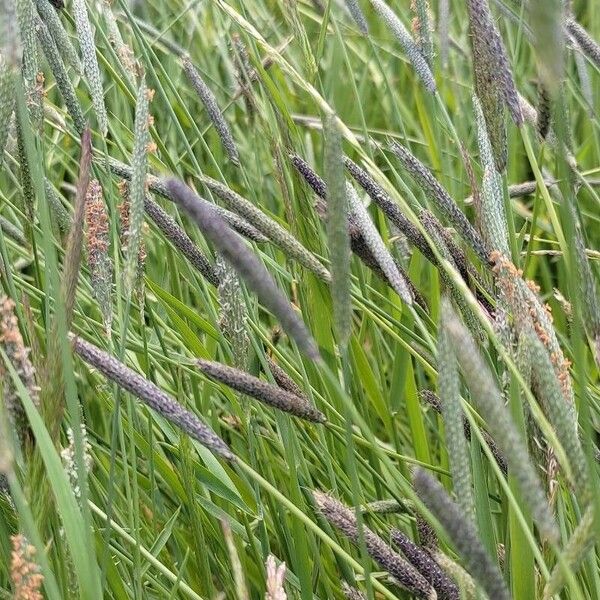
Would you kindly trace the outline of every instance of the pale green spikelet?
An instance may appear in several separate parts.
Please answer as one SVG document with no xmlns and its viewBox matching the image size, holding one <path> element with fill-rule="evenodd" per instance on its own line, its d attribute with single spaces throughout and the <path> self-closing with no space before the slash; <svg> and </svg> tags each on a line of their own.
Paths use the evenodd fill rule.
<svg viewBox="0 0 600 600">
<path fill-rule="evenodd" d="M 85 0 L 73 0 L 73 15 L 75 22 L 80 47 L 82 55 L 82 59 L 84 70 L 101 134 L 106 135 L 108 128 L 108 119 L 104 99 L 104 93 L 101 76 L 96 56 L 96 48 L 92 28 L 85 3 Z"/>
<path fill-rule="evenodd" d="M 574 231 L 575 243 L 575 256 L 578 269 L 577 278 L 582 299 L 581 305 L 584 318 L 583 322 L 586 332 L 594 344 L 596 362 L 600 365 L 600 287 L 590 264 L 586 251 L 585 242 L 581 221 L 572 205 L 571 210 L 575 223 Z"/>
<path fill-rule="evenodd" d="M 449 314 L 446 321 L 446 328 L 471 393 L 471 397 L 487 424 L 493 437 L 507 458 L 509 471 L 515 478 L 519 485 L 523 498 L 530 510 L 542 536 L 550 540 L 556 540 L 558 536 L 556 525 L 535 468 L 530 459 L 525 442 L 516 427 L 489 369 L 482 359 L 473 339 L 456 315 Z"/>
<path fill-rule="evenodd" d="M 125 258 L 125 266 L 127 266 L 131 239 L 131 204 L 130 183 L 125 180 L 121 180 L 117 185 L 121 201 L 118 206 L 120 239 L 122 253 Z M 146 224 L 142 221 L 142 232 L 140 236 L 139 245 L 135 261 L 133 276 L 130 289 L 125 281 L 125 289 L 127 295 L 135 291 L 136 295 L 141 302 L 143 302 L 144 278 L 145 263 L 147 254 L 146 247 L 143 234 L 145 230 Z"/>
<path fill-rule="evenodd" d="M 21 67 L 22 55 L 22 48 L 20 40 L 17 4 L 14 0 L 0 0 L 0 52 L 4 63 L 15 69 Z"/>
<path fill-rule="evenodd" d="M 68 232 L 71 226 L 72 219 L 70 214 L 63 204 L 58 194 L 52 185 L 49 179 L 45 178 L 44 183 L 45 195 L 52 214 L 61 232 Z"/>
<path fill-rule="evenodd" d="M 461 600 L 476 600 L 477 596 L 477 589 L 473 579 L 466 570 L 444 553 L 440 551 L 436 551 L 432 553 L 436 561 L 441 567 L 459 586 L 461 593 Z"/>
<path fill-rule="evenodd" d="M 478 98 L 474 95 L 473 102 L 478 135 L 477 135 L 480 158 L 483 170 L 483 177 L 480 196 L 479 220 L 482 230 L 482 235 L 487 246 L 506 255 L 510 255 L 508 226 L 505 210 L 501 176 L 496 169 L 492 146 L 487 131 L 485 119 Z"/>
<path fill-rule="evenodd" d="M 247 331 L 248 310 L 243 296 L 240 279 L 233 268 L 225 260 L 219 259 L 217 263 L 219 282 L 218 289 L 220 309 L 220 319 L 219 323 L 225 337 L 231 345 L 234 366 L 240 369 L 247 369 L 248 353 L 250 342 Z"/>
<path fill-rule="evenodd" d="M 112 293 L 113 265 L 108 252 L 109 248 L 109 222 L 102 188 L 98 180 L 94 179 L 89 184 L 86 197 L 85 214 L 86 225 L 88 265 L 90 270 L 93 295 L 96 299 L 100 307 L 104 322 L 105 330 L 110 333 L 112 320 Z"/>
<path fill-rule="evenodd" d="M 588 114 L 590 118 L 594 118 L 595 114 L 594 109 L 594 94 L 592 81 L 585 56 L 581 47 L 577 41 L 573 39 L 572 41 L 574 49 L 573 55 L 580 85 L 581 93 L 585 101 Z"/>
<path fill-rule="evenodd" d="M 249 201 L 225 185 L 207 176 L 202 176 L 200 180 L 232 210 L 248 221 L 257 229 L 271 240 L 287 254 L 295 259 L 322 279 L 328 281 L 330 276 L 327 270 L 313 254 L 309 251 L 291 234 Z"/>
<path fill-rule="evenodd" d="M 36 28 L 37 36 L 44 54 L 56 81 L 57 86 L 65 102 L 67 109 L 73 120 L 76 131 L 80 134 L 83 132 L 86 122 L 72 83 L 68 76 L 64 63 L 52 38 L 46 27 L 39 17 L 36 20 Z"/>
<path fill-rule="evenodd" d="M 129 45 L 125 43 L 122 37 L 114 14 L 111 5 L 110 0 L 102 0 L 100 4 L 106 25 L 108 38 L 110 43 L 113 47 L 122 66 L 125 74 L 133 86 L 142 72 L 140 65 L 136 60 L 133 51 Z"/>
<path fill-rule="evenodd" d="M 49 0 L 35 0 L 37 10 L 42 20 L 48 29 L 52 38 L 64 60 L 75 69 L 78 74 L 82 74 L 83 68 L 77 52 L 70 39 L 55 8 L 50 4 Z"/>
<path fill-rule="evenodd" d="M 358 0 L 344 0 L 345 5 L 350 15 L 358 27 L 362 34 L 367 35 L 368 33 L 368 24 L 365 16 L 359 4 Z"/>
<path fill-rule="evenodd" d="M 35 211 L 35 193 L 31 176 L 31 170 L 29 162 L 29 157 L 25 149 L 22 129 L 20 120 L 17 118 L 17 154 L 19 161 L 19 172 L 21 187 L 21 193 L 23 200 L 25 212 L 28 218 L 28 226 L 33 222 Z"/>
<path fill-rule="evenodd" d="M 16 14 L 16 7 L 11 0 L 3 0 L 0 6 L 0 134 L 0 169 L 3 165 L 4 152 L 9 136 L 11 120 L 15 105 L 15 84 L 21 59 L 21 53 Z"/>
<path fill-rule="evenodd" d="M 435 80 L 426 59 L 406 28 L 399 18 L 383 0 L 371 0 L 371 4 L 375 10 L 381 17 L 400 44 L 405 52 L 409 61 L 428 92 L 435 93 L 437 88 Z"/>
<path fill-rule="evenodd" d="M 547 350 L 532 331 L 527 337 L 527 351 L 530 356 L 534 388 L 541 401 L 549 420 L 556 432 L 558 439 L 564 450 L 571 467 L 573 477 L 572 482 L 575 488 L 582 490 L 585 495 L 588 491 L 589 479 L 586 459 L 580 441 L 576 414 L 574 406 L 569 406 L 565 401 L 561 386 L 556 376 Z"/>
<path fill-rule="evenodd" d="M 415 16 L 412 23 L 413 36 L 417 43 L 422 54 L 431 68 L 433 63 L 434 51 L 432 39 L 432 25 L 431 21 L 430 8 L 428 0 L 411 0 L 411 9 Z"/>
<path fill-rule="evenodd" d="M 399 270 L 394 260 L 371 219 L 367 210 L 358 196 L 352 185 L 346 182 L 346 191 L 349 207 L 355 219 L 356 224 L 360 231 L 370 251 L 392 287 L 403 301 L 410 306 L 413 300 L 410 288 L 405 278 Z"/>
<path fill-rule="evenodd" d="M 19 27 L 22 50 L 22 72 L 24 80 L 28 108 L 34 129 L 41 129 L 43 118 L 43 90 L 39 78 L 39 68 L 35 26 L 37 14 L 32 0 L 16 0 L 16 10 Z"/>
<path fill-rule="evenodd" d="M 327 189 L 327 230 L 331 264 L 331 290 L 337 337 L 341 346 L 345 347 L 350 336 L 352 320 L 352 311 L 350 291 L 350 243 L 348 229 L 348 204 L 342 156 L 342 142 L 339 130 L 333 116 L 327 116 L 324 122 L 325 142 L 324 160 Z"/>
<path fill-rule="evenodd" d="M 221 110 L 213 93 L 204 81 L 192 62 L 189 56 L 185 55 L 182 59 L 182 66 L 185 73 L 205 108 L 227 154 L 232 163 L 237 167 L 240 163 L 238 150 L 229 126 L 223 115 Z"/>
<path fill-rule="evenodd" d="M 572 534 L 563 550 L 562 562 L 556 564 L 552 571 L 549 579 L 544 587 L 543 596 L 543 600 L 551 600 L 551 598 L 557 597 L 566 583 L 564 569 L 569 569 L 571 573 L 575 573 L 593 547 L 597 540 L 596 532 L 597 528 L 594 523 L 595 519 L 595 505 L 590 505 L 586 510 L 581 520 Z"/>
<path fill-rule="evenodd" d="M 546 87 L 542 85 L 538 85 L 538 95 L 537 114 L 536 125 L 539 136 L 543 139 L 547 137 L 550 130 L 552 104 Z"/>
<path fill-rule="evenodd" d="M 17 243 L 24 247 L 27 246 L 27 241 L 24 236 L 20 228 L 4 217 L 0 214 L 0 229 L 2 230 L 3 234 Z"/>
<path fill-rule="evenodd" d="M 437 354 L 438 378 L 438 388 L 444 421 L 444 429 L 454 490 L 457 500 L 465 519 L 474 519 L 475 513 L 475 505 L 472 487 L 472 478 L 469 451 L 465 436 L 464 417 L 460 401 L 460 382 L 457 361 L 446 328 L 446 321 L 452 309 L 448 298 L 442 299 L 441 320 L 438 337 Z"/>
<path fill-rule="evenodd" d="M 144 202 L 146 190 L 147 157 L 151 142 L 150 130 L 151 118 L 149 110 L 149 105 L 154 92 L 146 87 L 145 81 L 143 78 L 137 93 L 134 129 L 134 146 L 132 156 L 132 176 L 128 187 L 130 204 L 127 248 L 124 269 L 124 283 L 127 296 L 132 293 L 137 276 L 139 255 L 142 240 L 142 231 L 144 220 Z"/>
<path fill-rule="evenodd" d="M 389 514 L 400 513 L 404 511 L 405 507 L 401 503 L 396 500 L 380 500 L 378 501 L 373 501 L 361 506 L 361 511 L 364 513 Z"/>
<path fill-rule="evenodd" d="M 449 31 L 450 11 L 449 0 L 439 0 L 438 5 L 438 27 L 441 63 L 444 68 L 447 66 L 449 53 L 450 42 Z"/>
<path fill-rule="evenodd" d="M 0 58 L 0 168 L 3 162 L 5 149 L 9 134 L 11 119 L 14 110 L 15 100 L 15 96 L 14 83 L 16 75 L 16 70 L 2 55 Z"/>
<path fill-rule="evenodd" d="M 427 167 L 406 148 L 396 142 L 392 142 L 389 146 L 391 151 L 402 163 L 411 176 L 427 196 L 452 224 L 461 236 L 486 264 L 489 259 L 490 251 L 479 234 L 468 220 L 465 215 Z"/>
<path fill-rule="evenodd" d="M 430 475 L 419 467 L 415 472 L 413 481 L 416 492 L 424 503 L 444 528 L 449 538 L 462 557 L 470 574 L 474 577 L 487 594 L 490 599 L 499 600 L 509 600 L 510 596 L 498 567 L 492 560 L 483 546 L 475 526 L 472 521 L 465 519 L 459 506 L 453 502 L 442 486 Z"/>
</svg>

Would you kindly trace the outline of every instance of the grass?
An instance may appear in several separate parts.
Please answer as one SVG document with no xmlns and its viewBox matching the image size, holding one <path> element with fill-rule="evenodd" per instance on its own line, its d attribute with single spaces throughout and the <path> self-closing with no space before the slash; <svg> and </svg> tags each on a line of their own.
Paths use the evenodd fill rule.
<svg viewBox="0 0 600 600">
<path fill-rule="evenodd" d="M 484 597 L 591 599 L 600 598 L 598 440 L 600 428 L 599 169 L 600 7 L 576 0 L 564 28 L 559 2 L 496 0 L 487 2 L 450 2 L 449 20 L 436 23 L 448 3 L 404 0 L 363 2 L 238 0 L 144 2 L 76 0 L 55 13 L 48 0 L 0 1 L 0 598 L 110 598 L 273 599 L 290 598 L 435 598 Z M 126 368 L 98 368 L 72 336 L 98 347 L 142 377 L 128 384 Z M 531 110 L 515 104 L 515 91 L 552 121 L 542 138 Z M 37 11 L 46 26 L 34 36 Z M 496 77 L 486 89 L 486 72 Z"/>
</svg>

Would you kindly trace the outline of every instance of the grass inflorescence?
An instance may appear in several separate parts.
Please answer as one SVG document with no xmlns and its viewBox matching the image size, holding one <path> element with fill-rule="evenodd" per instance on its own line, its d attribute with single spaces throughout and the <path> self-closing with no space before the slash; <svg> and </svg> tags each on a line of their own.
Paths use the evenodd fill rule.
<svg viewBox="0 0 600 600">
<path fill-rule="evenodd" d="M 600 249 L 600 119 L 600 12 L 594 2 L 550 0 L 348 0 L 214 1 L 0 0 L 0 598 L 249 600 L 568 599 L 599 599 Z"/>
</svg>

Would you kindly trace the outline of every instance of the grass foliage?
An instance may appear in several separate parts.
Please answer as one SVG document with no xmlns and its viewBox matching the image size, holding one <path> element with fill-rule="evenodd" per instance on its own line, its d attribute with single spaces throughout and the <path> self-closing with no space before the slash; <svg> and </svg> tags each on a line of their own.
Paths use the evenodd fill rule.
<svg viewBox="0 0 600 600">
<path fill-rule="evenodd" d="M 487 598 L 595 600 L 600 597 L 600 483 L 598 470 L 600 419 L 600 4 L 583 0 L 201 0 L 0 0 L 0 599 L 330 599 Z"/>
</svg>

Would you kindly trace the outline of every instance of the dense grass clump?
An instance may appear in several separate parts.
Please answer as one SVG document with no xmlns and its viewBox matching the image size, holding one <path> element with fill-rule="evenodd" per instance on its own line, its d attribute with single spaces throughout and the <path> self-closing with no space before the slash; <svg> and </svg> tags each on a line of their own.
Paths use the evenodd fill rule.
<svg viewBox="0 0 600 600">
<path fill-rule="evenodd" d="M 595 600 L 600 597 L 600 271 L 600 6 L 584 0 L 207 0 L 198 2 L 107 0 L 0 0 L 0 599 L 260 599 Z"/>
</svg>

